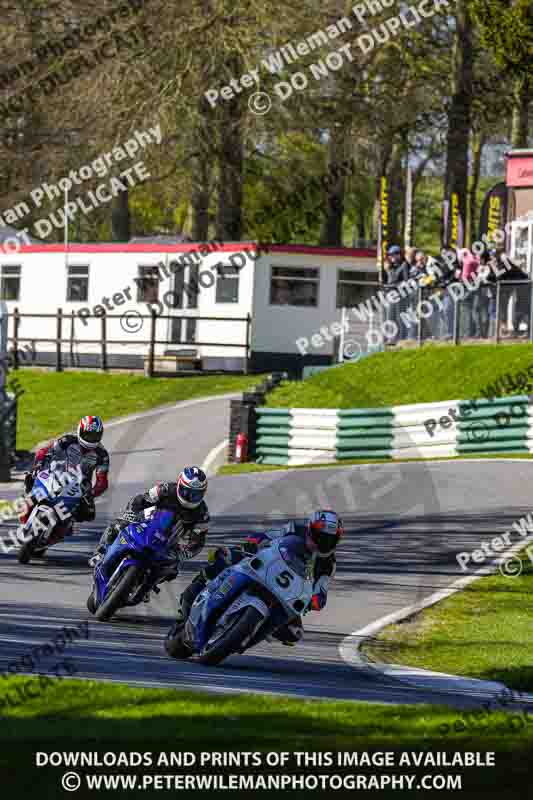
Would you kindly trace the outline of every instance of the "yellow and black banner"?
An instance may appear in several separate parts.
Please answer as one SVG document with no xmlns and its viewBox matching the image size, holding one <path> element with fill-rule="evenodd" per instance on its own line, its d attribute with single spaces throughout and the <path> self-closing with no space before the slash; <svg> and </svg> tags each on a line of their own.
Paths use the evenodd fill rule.
<svg viewBox="0 0 533 800">
<path fill-rule="evenodd" d="M 382 271 L 386 257 L 389 244 L 388 238 L 389 220 L 389 191 L 388 180 L 386 176 L 381 176 L 379 183 L 379 207 L 378 230 L 378 249 L 377 247 L 378 268 Z"/>
<path fill-rule="evenodd" d="M 443 239 L 442 243 L 444 248 L 458 249 L 464 246 L 465 233 L 464 228 L 464 220 L 461 211 L 460 195 L 456 192 L 451 192 L 448 199 L 444 202 L 443 213 Z"/>
<path fill-rule="evenodd" d="M 478 240 L 501 244 L 501 240 L 500 235 L 497 237 L 498 241 L 495 240 L 494 234 L 505 230 L 507 219 L 508 190 L 505 182 L 501 182 L 494 185 L 487 193 L 483 201 L 480 214 L 480 223 Z"/>
</svg>

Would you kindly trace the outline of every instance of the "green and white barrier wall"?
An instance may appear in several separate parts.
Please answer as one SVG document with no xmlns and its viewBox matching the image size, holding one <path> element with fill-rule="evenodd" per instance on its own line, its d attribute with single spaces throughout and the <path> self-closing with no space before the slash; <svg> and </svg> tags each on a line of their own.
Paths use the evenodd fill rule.
<svg viewBox="0 0 533 800">
<path fill-rule="evenodd" d="M 312 463 L 333 463 L 345 459 L 368 458 L 430 458 L 438 456 L 452 456 L 468 453 L 525 453 L 533 451 L 533 396 L 522 395 L 491 400 L 458 400 L 383 408 L 353 409 L 281 409 L 257 407 L 257 460 L 262 463 L 294 466 Z"/>
</svg>

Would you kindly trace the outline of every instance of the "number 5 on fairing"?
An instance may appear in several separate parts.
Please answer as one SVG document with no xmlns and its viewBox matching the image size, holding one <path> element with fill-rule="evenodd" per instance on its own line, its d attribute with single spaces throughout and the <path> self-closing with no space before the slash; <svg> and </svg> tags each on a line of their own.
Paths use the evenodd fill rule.
<svg viewBox="0 0 533 800">
<path fill-rule="evenodd" d="M 287 570 L 282 571 L 276 578 L 276 582 L 281 588 L 286 589 L 288 588 L 290 584 L 294 577 L 292 573 Z"/>
</svg>

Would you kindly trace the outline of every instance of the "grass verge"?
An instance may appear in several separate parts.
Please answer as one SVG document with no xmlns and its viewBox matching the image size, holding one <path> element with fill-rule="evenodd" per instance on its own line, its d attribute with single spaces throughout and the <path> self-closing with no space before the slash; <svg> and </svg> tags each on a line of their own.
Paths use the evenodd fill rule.
<svg viewBox="0 0 533 800">
<path fill-rule="evenodd" d="M 37 779 L 41 796 L 57 797 L 60 777 L 68 768 L 34 768 L 36 752 L 148 752 L 154 754 L 154 763 L 161 751 L 169 753 L 183 751 L 195 753 L 229 750 L 233 752 L 286 752 L 423 751 L 497 751 L 496 767 L 472 770 L 458 768 L 438 769 L 440 773 L 463 773 L 465 782 L 479 784 L 489 790 L 498 778 L 509 786 L 510 764 L 518 782 L 526 780 L 528 763 L 525 752 L 533 743 L 533 721 L 525 717 L 522 725 L 517 725 L 517 716 L 494 711 L 479 725 L 470 718 L 457 726 L 466 713 L 442 707 L 319 701 L 255 695 L 214 695 L 162 689 L 131 688 L 123 685 L 72 680 L 55 680 L 45 693 L 18 706 L 6 704 L 6 693 L 14 695 L 29 678 L 15 677 L 3 679 L 0 689 L 2 712 L 0 770 L 4 787 L 16 788 L 18 797 L 34 796 Z M 154 773 L 175 774 L 181 771 L 175 767 L 158 767 L 156 763 L 151 768 L 75 768 L 81 774 Z M 209 767 L 184 770 L 194 774 L 222 774 L 225 769 Z M 309 767 L 296 770 L 300 774 L 323 773 L 328 770 Z M 413 773 L 417 770 L 395 768 L 397 774 Z M 276 772 L 280 769 L 264 767 L 259 772 Z M 371 775 L 388 771 L 371 767 Z M 349 774 L 364 772 L 352 767 Z M 253 770 L 230 769 L 233 773 Z"/>
<path fill-rule="evenodd" d="M 533 366 L 533 345 L 520 344 L 508 346 L 480 345 L 450 347 L 426 346 L 421 349 L 379 353 L 354 364 L 349 364 L 314 375 L 303 382 L 285 382 L 268 395 L 266 405 L 270 407 L 341 408 L 378 407 L 459 399 L 473 399 L 481 396 L 484 388 L 508 372 L 513 377 Z M 505 394 L 525 393 L 505 391 Z"/>
<path fill-rule="evenodd" d="M 15 700 L 21 695 L 16 689 L 32 681 L 37 686 L 37 678 L 17 676 L 3 679 L 0 688 L 0 709 L 2 716 L 0 741 L 14 743 L 29 737 L 40 739 L 95 739 L 100 737 L 115 738 L 126 741 L 162 739 L 186 742 L 189 746 L 223 747 L 222 736 L 229 747 L 245 746 L 280 750 L 290 741 L 291 749 L 339 749 L 348 748 L 358 742 L 381 744 L 399 742 L 422 743 L 429 738 L 439 739 L 439 726 L 456 718 L 460 712 L 444 707 L 305 700 L 249 694 L 226 695 L 188 692 L 171 689 L 134 688 L 120 684 L 64 679 L 50 681 L 50 686 L 37 697 L 16 706 L 7 700 L 8 696 Z M 491 737 L 507 719 L 506 715 L 493 713 L 489 727 L 479 731 L 481 738 Z M 533 743 L 533 725 L 525 733 Z M 455 739 L 465 739 L 464 735 L 454 732 Z"/>
<path fill-rule="evenodd" d="M 260 375 L 242 376 L 223 375 L 170 378 L 147 378 L 143 376 L 126 374 L 109 374 L 94 372 L 72 372 L 58 373 L 27 369 L 10 374 L 10 381 L 15 376 L 20 388 L 17 439 L 17 446 L 21 449 L 30 449 L 44 439 L 72 430 L 82 416 L 89 414 L 102 416 L 104 420 L 144 411 L 157 406 L 207 396 L 244 391 L 261 382 Z"/>
<path fill-rule="evenodd" d="M 364 653 L 375 661 L 401 664 L 454 674 L 502 682 L 512 689 L 533 692 L 533 642 L 531 621 L 533 609 L 533 565 L 524 550 L 519 555 L 522 572 L 516 577 L 505 577 L 500 573 L 474 581 L 458 593 L 398 624 L 389 626 L 363 648 Z M 512 563 L 518 566 L 515 556 Z"/>
<path fill-rule="evenodd" d="M 442 456 L 429 459 L 416 458 L 402 459 L 347 459 L 333 463 L 317 463 L 293 466 L 281 465 L 269 465 L 250 462 L 224 465 L 218 470 L 218 475 L 228 475 L 241 474 L 249 472 L 257 472 L 281 470 L 287 470 L 321 468 L 337 468 L 357 464 L 392 463 L 403 463 L 425 461 L 452 461 L 474 459 L 480 459 L 515 458 L 529 460 L 533 459 L 533 453 L 492 453 L 488 454 L 477 453 L 473 454 L 463 454 L 459 456 Z"/>
</svg>

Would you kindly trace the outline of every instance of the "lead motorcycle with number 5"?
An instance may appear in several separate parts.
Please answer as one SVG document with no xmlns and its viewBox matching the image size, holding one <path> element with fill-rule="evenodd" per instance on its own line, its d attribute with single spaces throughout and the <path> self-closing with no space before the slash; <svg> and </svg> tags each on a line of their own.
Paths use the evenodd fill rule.
<svg viewBox="0 0 533 800">
<path fill-rule="evenodd" d="M 216 665 L 232 654 L 242 653 L 266 639 L 279 627 L 293 621 L 308 609 L 313 595 L 315 554 L 302 555 L 296 551 L 302 541 L 296 537 L 289 535 L 276 540 L 253 555 L 226 569 L 218 576 L 198 595 L 185 622 L 177 622 L 167 635 L 165 646 L 168 653 L 175 658 L 186 659 L 193 656 L 201 664 Z"/>
</svg>

